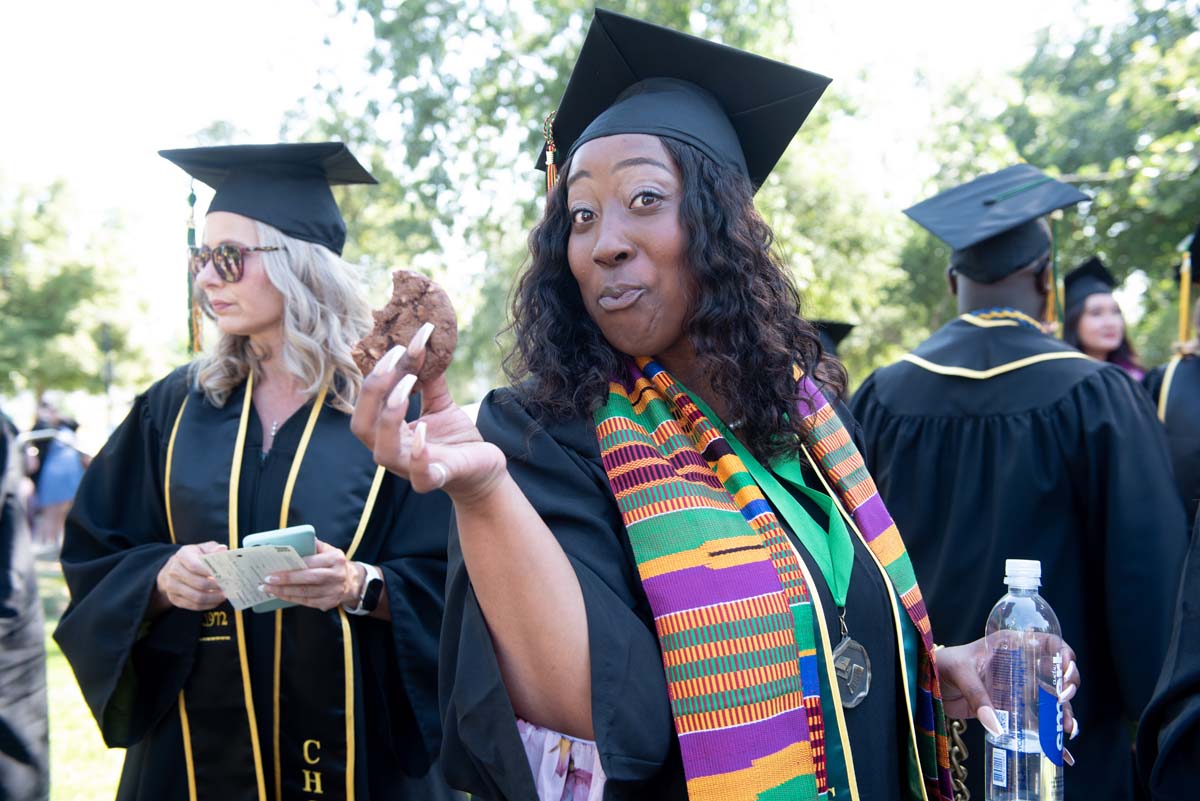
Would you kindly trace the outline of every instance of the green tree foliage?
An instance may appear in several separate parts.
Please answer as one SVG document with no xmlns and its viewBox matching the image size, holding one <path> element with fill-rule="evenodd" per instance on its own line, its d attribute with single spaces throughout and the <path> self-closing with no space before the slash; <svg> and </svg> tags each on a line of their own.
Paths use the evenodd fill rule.
<svg viewBox="0 0 1200 801">
<path fill-rule="evenodd" d="M 1095 200 L 1065 214 L 1059 228 L 1060 263 L 1066 268 L 1098 254 L 1120 278 L 1140 269 L 1149 277 L 1151 289 L 1137 336 L 1150 363 L 1165 359 L 1175 332 L 1173 270 L 1178 261 L 1175 246 L 1200 221 L 1200 197 L 1197 193 L 1200 122 L 1200 6 L 1193 0 L 1164 4 L 1136 0 L 1121 23 L 1086 27 L 1082 34 L 1067 38 L 1049 29 L 1040 33 L 1033 57 L 1014 75 L 1010 86 L 963 87 L 950 101 L 948 114 L 935 127 L 930 150 L 943 166 L 930 189 L 941 189 L 1021 159 L 1075 182 Z M 943 271 L 949 254 L 926 234 L 914 232 L 904 248 L 901 266 L 913 279 L 912 292 L 894 301 L 934 309 L 932 275 Z M 940 310 L 926 319 L 932 327 L 948 318 Z M 993 108 L 997 98 L 1012 98 L 999 109 Z"/>
<path fill-rule="evenodd" d="M 109 278 L 98 267 L 72 259 L 68 252 L 66 194 L 62 183 L 53 184 L 41 192 L 17 191 L 0 208 L 0 334 L 0 392 L 8 394 L 24 390 L 32 391 L 39 398 L 46 390 L 104 389 L 104 347 L 128 364 L 130 354 L 125 329 L 101 310 L 112 303 Z"/>
<path fill-rule="evenodd" d="M 418 268 L 446 284 L 454 294 L 463 330 L 450 377 L 457 395 L 467 400 L 502 380 L 499 361 L 507 345 L 496 336 L 505 326 L 513 278 L 526 258 L 526 236 L 540 212 L 545 178 L 532 167 L 542 145 L 542 122 L 558 103 L 591 16 L 591 7 L 565 1 L 495 3 L 479 0 L 417 3 L 361 0 L 342 9 L 371 17 L 376 39 L 367 61 L 375 80 L 369 88 L 351 95 L 338 85 L 321 86 L 322 103 L 302 109 L 284 128 L 289 134 L 342 137 L 367 155 L 382 186 L 366 192 L 343 192 L 354 250 L 347 254 L 377 268 L 373 283 L 382 289 L 386 270 L 397 267 Z M 887 229 L 869 203 L 840 180 L 835 166 L 846 161 L 829 135 L 830 123 L 854 110 L 836 94 L 828 94 L 760 195 L 759 204 L 807 292 L 807 309 L 812 316 L 865 318 L 871 287 L 880 285 L 895 266 L 883 257 Z M 610 8 L 778 58 L 793 60 L 796 37 L 787 0 L 631 0 L 606 4 Z M 865 329 L 846 346 L 852 362 L 865 367 L 877 341 Z"/>
<path fill-rule="evenodd" d="M 1141 330 L 1147 356 L 1154 362 L 1166 357 L 1173 334 L 1174 292 L 1170 286 L 1178 242 L 1200 222 L 1200 195 L 1196 194 L 1200 154 L 1196 149 L 1200 123 L 1200 5 L 1193 1 L 1161 4 L 1140 1 L 1134 4 L 1126 22 L 1111 28 L 1092 26 L 1075 42 L 1063 44 L 1044 32 L 1032 61 L 1018 74 L 1023 96 L 1004 115 L 1009 133 L 1021 153 L 1031 162 L 1052 164 L 1074 177 L 1094 198 L 1081 222 L 1081 236 L 1073 236 L 1063 247 L 1070 264 L 1097 253 L 1121 278 L 1138 269 L 1145 272 L 1153 284 Z"/>
</svg>

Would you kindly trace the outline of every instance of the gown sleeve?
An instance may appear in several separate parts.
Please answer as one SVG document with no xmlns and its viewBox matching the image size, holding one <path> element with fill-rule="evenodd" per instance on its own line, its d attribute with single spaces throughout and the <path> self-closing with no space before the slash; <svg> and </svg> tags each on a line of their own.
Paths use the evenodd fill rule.
<svg viewBox="0 0 1200 801">
<path fill-rule="evenodd" d="M 876 374 L 872 373 L 860 386 L 851 400 L 849 410 L 855 420 L 852 435 L 861 452 L 869 472 L 874 473 L 876 460 L 873 450 L 879 427 L 874 420 L 879 411 L 875 396 L 876 392 L 875 387 Z"/>
<path fill-rule="evenodd" d="M 485 400 L 479 415 L 479 430 L 506 453 L 510 474 L 553 532 L 577 573 L 585 602 L 590 647 L 593 719 L 596 742 L 606 780 L 605 799 L 667 797 L 671 786 L 682 786 L 682 775 L 663 767 L 678 758 L 660 651 L 624 527 L 604 474 L 590 420 L 579 419 L 572 426 L 539 427 L 508 391 L 496 391 Z M 490 799 L 530 799 L 536 797 L 530 766 L 525 754 L 512 705 L 501 676 L 493 643 L 464 566 L 456 528 L 451 528 L 446 614 L 443 629 L 440 671 L 444 734 L 443 767 L 452 785 Z"/>
<path fill-rule="evenodd" d="M 1103 369 L 1082 383 L 1078 391 L 1078 419 L 1082 420 L 1081 511 L 1085 518 L 1083 530 L 1089 533 L 1087 559 L 1103 571 L 1094 577 L 1098 603 L 1102 602 L 1117 676 L 1121 707 L 1130 720 L 1137 720 L 1147 703 L 1167 651 L 1176 587 L 1188 544 L 1186 516 L 1175 485 L 1165 435 L 1147 394 L 1119 369 Z"/>
<path fill-rule="evenodd" d="M 414 493 L 407 481 L 386 474 L 381 492 L 391 495 L 378 541 L 382 544 L 377 555 L 357 557 L 377 565 L 384 575 L 391 622 L 363 617 L 359 628 L 362 658 L 366 663 L 363 680 L 367 710 L 379 742 L 389 744 L 387 757 L 412 777 L 424 773 L 435 759 L 440 736 L 437 688 L 438 635 L 443 613 L 446 572 L 446 549 L 451 504 L 444 492 Z"/>
<path fill-rule="evenodd" d="M 1159 683 L 1138 728 L 1137 758 L 1139 773 L 1152 801 L 1182 801 L 1195 797 L 1196 770 L 1200 762 L 1200 529 L 1193 532 L 1192 543 L 1178 597 L 1173 635 Z"/>
<path fill-rule="evenodd" d="M 163 498 L 163 472 L 168 432 L 186 392 L 186 379 L 179 370 L 137 398 L 131 411 L 95 458 L 83 478 L 66 524 L 61 563 L 72 599 L 53 635 L 75 672 L 78 683 L 109 747 L 125 747 L 139 742 L 174 703 L 190 671 L 200 628 L 200 613 L 173 608 L 144 623 L 158 572 L 178 547 L 170 542 Z"/>
</svg>

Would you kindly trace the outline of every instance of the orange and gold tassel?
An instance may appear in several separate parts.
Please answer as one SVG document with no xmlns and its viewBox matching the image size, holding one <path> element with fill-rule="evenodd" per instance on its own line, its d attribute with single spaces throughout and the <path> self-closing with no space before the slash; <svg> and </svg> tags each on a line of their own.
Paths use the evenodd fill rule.
<svg viewBox="0 0 1200 801">
<path fill-rule="evenodd" d="M 543 132 L 546 143 L 546 167 L 547 189 L 548 195 L 553 189 L 557 179 L 557 166 L 555 162 L 556 150 L 556 146 L 554 141 L 552 128 L 556 113 L 552 112 L 545 118 Z"/>
</svg>

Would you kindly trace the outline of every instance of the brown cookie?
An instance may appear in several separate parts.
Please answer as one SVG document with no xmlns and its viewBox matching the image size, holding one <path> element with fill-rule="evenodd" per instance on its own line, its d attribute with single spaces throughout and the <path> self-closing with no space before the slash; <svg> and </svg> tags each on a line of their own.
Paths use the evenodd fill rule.
<svg viewBox="0 0 1200 801">
<path fill-rule="evenodd" d="M 395 345 L 407 345 L 423 323 L 428 322 L 434 324 L 434 330 L 427 344 L 424 364 L 418 376 L 422 381 L 432 379 L 445 372 L 451 361 L 457 342 L 457 323 L 453 306 L 447 293 L 430 279 L 420 274 L 397 269 L 393 274 L 393 294 L 384 307 L 373 312 L 374 326 L 371 332 L 353 347 L 352 356 L 364 376 L 372 370 L 379 359 Z"/>
</svg>

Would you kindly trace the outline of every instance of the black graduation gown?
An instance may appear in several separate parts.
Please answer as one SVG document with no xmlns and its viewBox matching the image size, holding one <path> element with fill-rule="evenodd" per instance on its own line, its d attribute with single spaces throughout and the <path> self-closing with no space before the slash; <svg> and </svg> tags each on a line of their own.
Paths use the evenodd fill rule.
<svg viewBox="0 0 1200 801">
<path fill-rule="evenodd" d="M 1167 366 L 1160 366 L 1149 372 L 1142 383 L 1150 392 L 1166 428 L 1175 478 L 1182 499 L 1187 506 L 1189 519 L 1194 518 L 1200 506 L 1200 357 L 1188 356 L 1181 359 L 1173 373 L 1165 408 L 1162 403 L 1161 393 Z"/>
<path fill-rule="evenodd" d="M 18 493 L 23 473 L 23 458 L 16 440 L 16 429 L 6 417 L 0 412 L 0 800 L 40 801 L 49 795 L 48 754 L 48 725 L 43 615 L 37 589 L 37 579 L 28 525 Z"/>
<path fill-rule="evenodd" d="M 597 745 L 607 777 L 605 801 L 686 799 L 685 778 L 669 706 L 661 652 L 624 525 L 601 461 L 591 416 L 539 427 L 508 388 L 492 392 L 481 405 L 477 422 L 482 435 L 506 452 L 510 474 L 553 531 L 576 570 L 586 605 L 591 651 L 593 720 Z M 451 784 L 487 801 L 525 801 L 535 798 L 533 781 L 515 723 L 514 713 L 499 671 L 493 643 L 467 575 L 456 530 L 452 526 L 447 603 L 439 670 L 443 720 L 442 766 Z M 861 706 L 846 711 L 848 734 L 855 757 L 861 798 L 882 801 L 901 798 L 907 731 L 894 625 L 886 588 L 866 548 L 855 538 L 855 563 L 847 598 L 847 622 L 852 635 L 868 649 L 874 671 L 871 693 Z M 838 623 L 830 592 L 801 544 L 792 538 L 815 580 L 826 622 L 836 643 Z M 798 497 L 820 522 L 820 510 Z M 805 475 L 809 486 L 819 486 L 817 477 Z M 827 732 L 836 731 L 836 723 L 826 720 Z"/>
<path fill-rule="evenodd" d="M 866 440 L 865 460 L 907 544 L 936 634 L 946 644 L 966 643 L 982 636 L 990 609 L 1002 595 L 1005 558 L 1039 559 L 1042 564 L 1042 593 L 1059 618 L 1065 638 L 1076 651 L 1084 682 L 1072 704 L 1081 722 L 1080 738 L 1068 744 L 1079 765 L 1065 774 L 1065 798 L 1092 801 L 1129 798 L 1131 770 L 1130 722 L 1137 720 L 1152 691 L 1170 634 L 1170 612 L 1187 538 L 1183 508 L 1176 494 L 1163 433 L 1145 393 L 1118 367 L 1089 359 L 1030 326 L 984 321 L 967 315 L 944 326 L 912 353 L 925 367 L 906 360 L 879 370 L 866 380 L 851 403 Z M 968 727 L 971 797 L 983 798 L 982 727 Z M 945 374 L 966 370 L 975 377 Z"/>
<path fill-rule="evenodd" d="M 450 794 L 432 765 L 439 736 L 435 679 L 437 635 L 442 613 L 449 503 L 444 493 L 414 494 L 405 481 L 386 473 L 354 559 L 378 565 L 385 575 L 391 622 L 301 608 L 286 609 L 280 617 L 280 747 L 276 752 L 273 731 L 275 614 L 235 613 L 227 602 L 208 614 L 174 608 L 144 623 L 157 573 L 181 542 L 228 541 L 229 475 L 244 386 L 219 410 L 188 388 L 183 367 L 143 393 L 86 472 L 67 526 L 61 562 L 73 597 L 55 634 L 109 745 L 128 748 L 117 799 L 187 799 L 193 775 L 199 800 L 259 799 L 252 732 L 256 732 L 266 798 L 276 799 L 276 771 L 283 783 L 282 798 L 345 798 L 348 749 L 355 760 L 353 795 L 360 801 L 385 798 L 435 799 Z M 319 538 L 345 550 L 352 542 L 376 470 L 369 452 L 349 433 L 348 416 L 327 406 L 320 413 L 297 478 L 288 524 L 312 523 Z M 238 510 L 239 536 L 278 527 L 284 486 L 311 409 L 310 402 L 279 428 L 272 451 L 263 459 L 260 422 L 251 412 L 241 469 Z M 164 472 L 177 418 L 170 486 L 172 532 L 164 499 Z M 245 638 L 245 662 L 239 667 L 238 638 Z M 247 678 L 254 703 L 245 703 Z M 190 733 L 185 754 L 184 717 Z"/>
<path fill-rule="evenodd" d="M 1194 532 L 1178 596 L 1172 639 L 1159 683 L 1139 725 L 1137 744 L 1137 759 L 1139 776 L 1153 801 L 1192 801 L 1198 796 L 1197 785 L 1200 780 L 1200 525 Z"/>
</svg>

